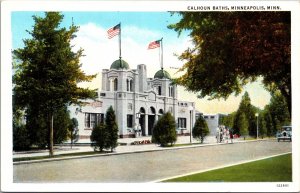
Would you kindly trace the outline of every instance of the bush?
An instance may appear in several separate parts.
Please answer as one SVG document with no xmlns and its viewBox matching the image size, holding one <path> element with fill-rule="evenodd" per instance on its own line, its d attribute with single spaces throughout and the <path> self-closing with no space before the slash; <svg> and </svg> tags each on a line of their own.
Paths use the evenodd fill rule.
<svg viewBox="0 0 300 193">
<path fill-rule="evenodd" d="M 207 136 L 209 133 L 209 129 L 205 120 L 202 116 L 199 116 L 199 117 L 196 121 L 195 125 L 194 125 L 192 133 L 194 139 L 195 138 L 201 140 L 201 143 L 203 143 L 205 136 Z"/>
<path fill-rule="evenodd" d="M 13 150 L 17 151 L 28 150 L 30 149 L 30 142 L 29 133 L 25 125 L 13 125 Z"/>
<path fill-rule="evenodd" d="M 115 113 L 112 107 L 111 105 L 106 112 L 105 123 L 105 128 L 107 135 L 107 141 L 105 149 L 106 148 L 110 148 L 112 153 L 114 148 L 116 148 L 118 144 L 117 145 L 118 135 L 118 125 L 117 125 Z"/>
<path fill-rule="evenodd" d="M 90 137 L 91 143 L 92 141 L 91 146 L 94 147 L 94 150 L 97 150 L 98 147 L 101 153 L 106 146 L 107 142 L 107 134 L 104 123 L 99 125 L 95 126 L 92 131 L 92 133 Z"/>
<path fill-rule="evenodd" d="M 154 127 L 153 131 L 152 140 L 153 143 L 159 144 L 163 147 L 167 146 L 170 142 L 171 144 L 171 146 L 175 143 L 177 139 L 176 130 L 176 123 L 174 118 L 169 111 L 168 113 L 164 114 L 157 122 Z"/>
</svg>

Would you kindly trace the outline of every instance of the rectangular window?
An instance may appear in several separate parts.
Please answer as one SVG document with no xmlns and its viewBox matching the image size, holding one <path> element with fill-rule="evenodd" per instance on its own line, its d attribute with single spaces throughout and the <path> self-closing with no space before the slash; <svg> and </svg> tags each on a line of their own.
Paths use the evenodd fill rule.
<svg viewBox="0 0 300 193">
<path fill-rule="evenodd" d="M 182 128 L 186 128 L 186 118 L 178 118 L 178 127 Z"/>
<path fill-rule="evenodd" d="M 85 127 L 88 128 L 90 127 L 90 114 L 89 113 L 85 113 Z"/>
<path fill-rule="evenodd" d="M 133 128 L 133 115 L 128 114 L 127 117 L 127 127 L 129 128 Z"/>
<path fill-rule="evenodd" d="M 85 127 L 88 128 L 94 128 L 95 126 L 101 124 L 99 123 L 104 123 L 104 114 L 100 113 L 85 113 Z"/>
</svg>

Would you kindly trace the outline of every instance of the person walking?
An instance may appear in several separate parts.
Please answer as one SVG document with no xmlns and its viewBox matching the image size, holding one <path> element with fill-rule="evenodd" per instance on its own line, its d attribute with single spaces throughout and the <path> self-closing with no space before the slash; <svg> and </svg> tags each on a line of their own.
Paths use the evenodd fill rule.
<svg viewBox="0 0 300 193">
<path fill-rule="evenodd" d="M 233 143 L 233 133 L 231 129 L 229 129 L 230 137 L 231 143 Z"/>
</svg>

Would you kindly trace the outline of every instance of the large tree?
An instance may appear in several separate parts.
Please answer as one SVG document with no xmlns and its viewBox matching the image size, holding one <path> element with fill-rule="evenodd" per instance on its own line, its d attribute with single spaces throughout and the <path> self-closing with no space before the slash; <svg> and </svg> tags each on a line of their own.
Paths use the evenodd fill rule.
<svg viewBox="0 0 300 193">
<path fill-rule="evenodd" d="M 233 93 L 237 95 L 241 92 L 243 86 L 249 82 L 255 81 L 258 77 L 262 77 L 265 87 L 271 90 L 279 90 L 286 100 L 288 105 L 289 111 L 291 113 L 291 13 L 282 11 L 280 12 L 177 12 L 183 17 L 178 23 L 168 26 L 180 34 L 183 30 L 188 30 L 194 46 L 187 49 L 179 56 L 180 59 L 187 61 L 181 70 L 186 73 L 177 79 L 177 83 L 185 86 L 188 90 L 198 92 L 200 97 L 209 96 L 212 98 L 226 98 Z"/>
<path fill-rule="evenodd" d="M 88 76 L 80 69 L 80 57 L 84 55 L 82 48 L 75 52 L 72 49 L 71 40 L 76 37 L 75 33 L 78 31 L 78 27 L 72 24 L 68 29 L 60 26 L 64 16 L 58 12 L 46 12 L 45 17 L 33 16 L 35 23 L 32 31 L 28 31 L 32 38 L 24 40 L 24 48 L 20 48 L 13 51 L 13 56 L 16 60 L 15 71 L 13 78 L 14 87 L 13 90 L 15 97 L 15 105 L 24 109 L 36 109 L 40 112 L 46 115 L 49 131 L 49 155 L 53 156 L 53 117 L 57 110 L 62 108 L 70 103 L 77 103 L 79 99 L 92 98 L 95 96 L 94 91 L 87 89 L 78 87 L 77 83 L 84 81 L 91 81 L 94 75 Z"/>
</svg>

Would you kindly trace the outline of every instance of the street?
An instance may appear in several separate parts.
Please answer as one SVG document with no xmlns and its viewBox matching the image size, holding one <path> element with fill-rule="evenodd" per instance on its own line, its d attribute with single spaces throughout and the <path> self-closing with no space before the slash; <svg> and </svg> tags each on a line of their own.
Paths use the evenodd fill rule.
<svg viewBox="0 0 300 193">
<path fill-rule="evenodd" d="M 92 182 L 149 182 L 155 180 L 207 169 L 254 159 L 256 159 L 283 153 L 290 152 L 292 148 L 292 144 L 288 142 L 278 142 L 274 140 L 268 140 L 266 141 L 261 141 L 210 146 L 171 150 L 148 152 L 96 157 L 76 159 L 56 161 L 38 163 L 22 164 L 13 166 L 14 175 L 13 176 L 14 182 Z"/>
</svg>

